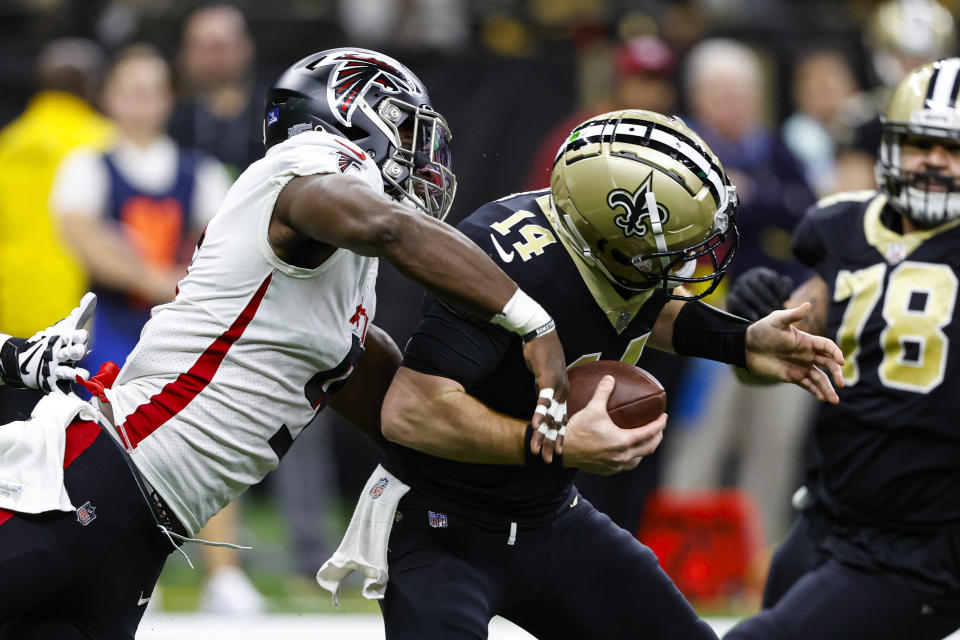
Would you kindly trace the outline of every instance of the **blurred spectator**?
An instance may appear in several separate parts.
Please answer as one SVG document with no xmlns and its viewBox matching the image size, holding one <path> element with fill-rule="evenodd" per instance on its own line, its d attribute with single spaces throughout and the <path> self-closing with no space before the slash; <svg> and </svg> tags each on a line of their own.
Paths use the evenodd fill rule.
<svg viewBox="0 0 960 640">
<path fill-rule="evenodd" d="M 199 8 L 187 17 L 184 24 L 179 59 L 181 98 L 170 121 L 169 132 L 179 144 L 207 152 L 225 164 L 235 177 L 251 163 L 263 156 L 262 124 L 263 98 L 266 88 L 257 83 L 253 72 L 254 45 L 242 13 L 235 7 L 223 3 Z"/>
<path fill-rule="evenodd" d="M 109 360 L 122 364 L 136 343 L 153 306 L 170 301 L 204 227 L 217 211 L 230 185 L 230 177 L 218 162 L 202 153 L 180 147 L 164 133 L 174 104 L 170 70 L 165 60 L 151 47 L 136 44 L 118 54 L 107 77 L 103 93 L 104 110 L 117 125 L 116 141 L 106 152 L 80 148 L 66 157 L 56 176 L 51 201 L 67 240 L 90 271 L 99 298 L 90 335 L 93 351 L 86 365 L 95 370 L 98 363 Z M 235 551 L 204 548 L 204 556 L 211 573 L 203 603 L 214 611 L 255 611 L 263 608 L 262 600 L 239 569 Z M 200 535 L 223 540 L 222 532 L 233 534 L 234 511 L 223 509 L 219 530 L 215 524 Z"/>
<path fill-rule="evenodd" d="M 695 361 L 687 370 L 680 409 L 672 415 L 671 434 L 667 436 L 666 484 L 678 489 L 713 488 L 725 485 L 725 470 L 735 468 L 735 485 L 750 492 L 759 505 L 768 541 L 776 540 L 787 528 L 791 494 L 798 480 L 803 436 L 814 400 L 800 389 L 781 385 L 767 387 L 745 386 L 737 380 L 732 368 L 707 361 Z M 764 81 L 758 56 L 750 49 L 735 41 L 715 39 L 701 42 L 690 53 L 686 63 L 685 84 L 694 129 L 718 155 L 742 199 L 737 221 L 741 231 L 740 253 L 733 264 L 737 272 L 761 265 L 793 276 L 798 283 L 805 271 L 791 256 L 791 236 L 794 226 L 814 199 L 805 179 L 802 167 L 776 132 L 770 130 L 761 122 L 764 94 Z"/>
<path fill-rule="evenodd" d="M 910 70 L 924 63 L 953 53 L 956 45 L 954 18 L 947 9 L 934 0 L 888 0 L 879 4 L 873 12 L 864 32 L 864 43 L 867 48 L 876 86 L 855 96 L 839 114 L 837 168 L 837 191 L 876 189 L 874 168 L 881 137 L 880 113 L 884 111 L 894 88 Z"/>
<path fill-rule="evenodd" d="M 837 50 L 821 49 L 806 54 L 798 61 L 793 75 L 792 92 L 796 109 L 783 125 L 782 134 L 788 147 L 804 165 L 807 178 L 819 197 L 835 192 L 837 188 L 837 179 L 835 171 L 835 139 L 838 113 L 845 103 L 858 89 L 848 60 Z"/>
<path fill-rule="evenodd" d="M 400 47 L 407 49 L 429 49 L 451 51 L 465 48 L 470 42 L 469 6 L 467 0 L 339 0 L 338 5 L 340 20 L 349 42 L 374 49 Z"/>
<path fill-rule="evenodd" d="M 113 64 L 104 87 L 103 106 L 119 130 L 114 144 L 105 152 L 86 148 L 73 151 L 63 162 L 54 181 L 51 204 L 60 221 L 65 238 L 88 269 L 99 296 L 91 336 L 96 363 L 112 360 L 122 365 L 150 314 L 150 307 L 171 300 L 204 225 L 214 215 L 229 187 L 229 177 L 218 162 L 200 153 L 180 148 L 164 133 L 173 102 L 168 64 L 151 48 L 141 45 L 125 49 Z"/>
<path fill-rule="evenodd" d="M 575 126 L 597 114 L 625 108 L 639 108 L 666 114 L 673 113 L 676 101 L 676 91 L 672 76 L 675 64 L 674 55 L 662 41 L 653 36 L 638 36 L 621 45 L 614 53 L 613 60 L 614 86 L 610 96 L 596 98 L 555 126 L 538 146 L 531 159 L 525 183 L 527 189 L 538 189 L 548 185 L 555 156 L 559 147 Z"/>
<path fill-rule="evenodd" d="M 21 115 L 0 131 L 0 332 L 26 337 L 67 315 L 87 287 L 85 272 L 60 244 L 48 207 L 51 185 L 57 166 L 70 150 L 82 144 L 104 149 L 112 134 L 112 125 L 94 110 L 90 102 L 99 81 L 105 60 L 102 52 L 93 42 L 77 39 L 51 41 L 39 54 L 36 70 L 37 91 Z M 31 392 L 0 387 L 0 423 L 27 417 L 39 395 Z"/>
<path fill-rule="evenodd" d="M 685 87 L 693 128 L 717 154 L 737 188 L 741 201 L 738 219 L 741 229 L 740 252 L 734 264 L 734 274 L 761 265 L 792 276 L 799 282 L 807 271 L 792 257 L 791 236 L 794 226 L 815 198 L 805 179 L 803 167 L 789 150 L 778 132 L 769 129 L 763 122 L 765 91 L 760 62 L 755 53 L 745 46 L 730 40 L 713 39 L 702 42 L 691 51 L 686 61 Z"/>
</svg>

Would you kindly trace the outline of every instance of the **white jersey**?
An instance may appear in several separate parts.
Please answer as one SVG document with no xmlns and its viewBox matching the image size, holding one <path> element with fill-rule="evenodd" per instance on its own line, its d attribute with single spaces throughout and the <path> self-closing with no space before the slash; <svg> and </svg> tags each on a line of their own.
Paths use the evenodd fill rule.
<svg viewBox="0 0 960 640">
<path fill-rule="evenodd" d="M 287 265 L 276 256 L 268 242 L 268 227 L 276 199 L 284 186 L 295 176 L 342 172 L 353 172 L 382 194 L 381 172 L 370 158 L 346 139 L 319 132 L 304 132 L 270 149 L 265 158 L 250 166 L 234 184 L 216 216 L 210 222 L 174 301 L 154 308 L 137 346 L 130 354 L 112 390 L 107 391 L 119 437 L 134 463 L 192 535 L 224 506 L 275 467 L 294 439 L 325 404 L 334 385 L 347 379 L 361 353 L 366 329 L 374 314 L 377 261 L 340 248 L 316 270 Z"/>
</svg>

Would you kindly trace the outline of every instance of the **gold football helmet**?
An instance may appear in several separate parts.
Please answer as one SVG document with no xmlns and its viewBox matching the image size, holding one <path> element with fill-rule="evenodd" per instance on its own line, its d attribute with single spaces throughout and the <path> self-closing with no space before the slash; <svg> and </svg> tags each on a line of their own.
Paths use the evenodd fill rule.
<svg viewBox="0 0 960 640">
<path fill-rule="evenodd" d="M 551 177 L 551 194 L 560 223 L 558 231 L 583 258 L 618 286 L 639 292 L 660 285 L 671 298 L 688 300 L 704 297 L 716 288 L 737 251 L 739 236 L 735 222 L 738 205 L 736 190 L 728 181 L 720 162 L 704 142 L 678 118 L 647 111 L 630 109 L 596 116 L 576 127 L 558 151 Z M 706 289 L 697 294 L 682 295 L 672 290 L 683 283 L 706 283 Z M 708 258 L 711 266 L 709 274 L 693 276 L 699 259 Z M 728 238 L 731 242 L 720 250 Z"/>
<path fill-rule="evenodd" d="M 920 66 L 912 71 L 898 86 L 891 100 L 886 116 L 882 118 L 882 138 L 876 170 L 878 183 L 894 208 L 921 227 L 931 227 L 960 216 L 960 178 L 939 173 L 903 170 L 900 165 L 900 152 L 905 139 L 920 145 L 939 143 L 951 148 L 960 145 L 960 112 L 957 93 L 960 89 L 960 58 L 948 58 Z"/>
</svg>

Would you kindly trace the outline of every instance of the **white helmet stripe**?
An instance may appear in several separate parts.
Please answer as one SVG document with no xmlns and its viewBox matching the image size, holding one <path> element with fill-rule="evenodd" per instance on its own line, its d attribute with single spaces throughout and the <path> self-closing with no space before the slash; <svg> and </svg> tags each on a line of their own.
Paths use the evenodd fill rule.
<svg viewBox="0 0 960 640">
<path fill-rule="evenodd" d="M 955 105 L 958 86 L 958 74 L 960 74 L 960 59 L 952 58 L 938 62 L 939 69 L 932 81 L 927 99 L 931 102 L 952 107 Z"/>
<path fill-rule="evenodd" d="M 714 163 L 699 150 L 667 129 L 634 122 L 625 122 L 618 120 L 600 120 L 587 123 L 575 133 L 576 137 L 570 136 L 558 149 L 555 161 L 571 146 L 599 142 L 610 142 L 614 136 L 627 136 L 645 138 L 666 146 L 678 152 L 683 158 L 703 172 L 706 181 L 712 186 L 712 190 L 720 200 L 718 209 L 725 210 L 727 197 L 724 182 Z"/>
<path fill-rule="evenodd" d="M 651 138 L 675 149 L 691 162 L 706 175 L 706 180 L 710 182 L 721 196 L 721 198 L 725 198 L 725 186 L 721 177 L 713 165 L 704 155 L 684 141 L 667 131 L 658 128 L 653 131 Z M 721 201 L 720 210 L 725 203 Z"/>
</svg>

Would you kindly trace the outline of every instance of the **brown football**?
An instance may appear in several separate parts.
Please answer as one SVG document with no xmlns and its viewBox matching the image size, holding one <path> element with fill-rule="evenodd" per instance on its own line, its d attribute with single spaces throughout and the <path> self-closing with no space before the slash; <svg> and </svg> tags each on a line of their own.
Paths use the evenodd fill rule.
<svg viewBox="0 0 960 640">
<path fill-rule="evenodd" d="M 604 375 L 612 375 L 616 380 L 616 385 L 608 401 L 607 412 L 613 422 L 621 428 L 633 428 L 642 426 L 652 421 L 666 410 L 666 395 L 662 386 L 654 376 L 638 367 L 618 361 L 600 360 L 581 364 L 569 370 L 570 394 L 567 403 L 568 415 L 572 415 L 586 406 L 593 394 L 598 383 Z"/>
</svg>

